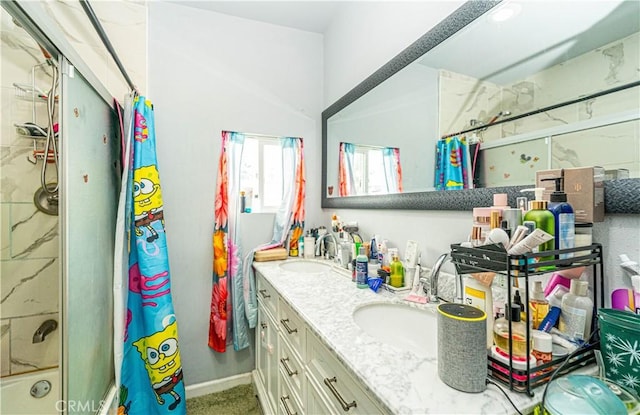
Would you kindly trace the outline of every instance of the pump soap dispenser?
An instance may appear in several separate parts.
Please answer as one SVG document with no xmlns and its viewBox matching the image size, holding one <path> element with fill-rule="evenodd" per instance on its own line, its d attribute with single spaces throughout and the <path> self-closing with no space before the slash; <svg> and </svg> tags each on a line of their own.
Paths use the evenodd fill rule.
<svg viewBox="0 0 640 415">
<path fill-rule="evenodd" d="M 523 219 L 523 223 L 529 221 L 534 222 L 536 229 L 540 229 L 545 232 L 551 235 L 555 235 L 555 217 L 548 209 L 547 211 L 548 202 L 542 199 L 544 188 L 526 189 L 535 191 L 535 200 L 531 201 L 531 208 L 525 215 Z M 553 250 L 555 246 L 555 241 L 552 239 L 538 246 L 538 252 Z M 545 261 L 554 260 L 553 256 L 539 257 L 539 261 Z"/>
<path fill-rule="evenodd" d="M 550 196 L 550 202 L 547 208 L 553 215 L 555 220 L 554 231 L 555 249 L 562 249 L 573 248 L 575 245 L 575 220 L 574 211 L 571 205 L 567 201 L 567 196 L 563 189 L 562 183 L 563 179 L 562 177 L 542 179 L 542 181 L 555 180 L 555 190 Z M 559 259 L 569 258 L 573 257 L 573 253 L 565 253 L 559 255 Z"/>
</svg>

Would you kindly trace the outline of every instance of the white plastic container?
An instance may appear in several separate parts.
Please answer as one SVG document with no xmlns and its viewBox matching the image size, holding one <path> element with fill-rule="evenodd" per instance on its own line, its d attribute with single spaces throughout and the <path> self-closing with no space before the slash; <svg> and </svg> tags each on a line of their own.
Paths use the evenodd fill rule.
<svg viewBox="0 0 640 415">
<path fill-rule="evenodd" d="M 593 311 L 593 301 L 587 296 L 588 286 L 588 282 L 579 280 L 571 280 L 569 292 L 563 296 L 562 300 L 559 327 L 560 331 L 569 337 L 581 340 L 586 340 L 590 337 Z"/>
<path fill-rule="evenodd" d="M 487 316 L 486 320 L 487 328 L 487 350 L 493 345 L 493 327 L 494 323 L 492 291 L 490 287 L 482 284 L 473 277 L 467 277 L 464 284 L 463 303 L 469 305 L 473 306 L 484 311 Z"/>
<path fill-rule="evenodd" d="M 304 253 L 304 258 L 314 258 L 315 256 L 315 238 L 312 236 L 305 236 L 304 239 L 304 244 L 305 248 Z"/>
</svg>

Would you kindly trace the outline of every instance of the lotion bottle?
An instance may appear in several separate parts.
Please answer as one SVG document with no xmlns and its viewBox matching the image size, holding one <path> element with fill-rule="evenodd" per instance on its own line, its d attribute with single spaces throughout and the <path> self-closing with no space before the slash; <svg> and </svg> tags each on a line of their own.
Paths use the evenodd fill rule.
<svg viewBox="0 0 640 415">
<path fill-rule="evenodd" d="M 555 221 L 554 226 L 554 235 L 555 249 L 565 249 L 575 247 L 575 220 L 574 211 L 571 205 L 567 201 L 567 195 L 562 189 L 561 183 L 564 178 L 555 178 L 543 179 L 543 181 L 550 180 L 555 180 L 555 190 L 550 196 L 550 202 L 547 208 L 554 216 Z M 565 253 L 559 255 L 559 259 L 569 258 L 573 257 L 573 253 Z"/>
<path fill-rule="evenodd" d="M 467 277 L 464 284 L 463 303 L 473 306 L 482 310 L 486 313 L 487 333 L 487 349 L 490 349 L 493 344 L 493 337 L 492 335 L 494 322 L 493 303 L 491 287 L 480 283 L 479 281 L 472 277 Z"/>
<path fill-rule="evenodd" d="M 591 327 L 593 311 L 593 301 L 587 296 L 588 282 L 579 280 L 571 280 L 571 284 L 569 293 L 565 294 L 562 299 L 561 311 L 559 325 L 559 330 L 570 338 L 580 340 L 587 340 L 591 333 Z"/>
</svg>

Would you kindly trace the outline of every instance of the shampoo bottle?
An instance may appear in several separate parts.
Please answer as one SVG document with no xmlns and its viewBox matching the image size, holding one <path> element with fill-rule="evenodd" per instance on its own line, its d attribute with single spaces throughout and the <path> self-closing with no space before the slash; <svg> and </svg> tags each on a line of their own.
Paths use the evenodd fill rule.
<svg viewBox="0 0 640 415">
<path fill-rule="evenodd" d="M 593 309 L 593 302 L 587 295 L 588 285 L 588 281 L 572 280 L 569 293 L 565 294 L 562 299 L 561 312 L 559 324 L 559 330 L 570 338 L 578 340 L 587 340 L 591 333 L 591 329 Z"/>
<path fill-rule="evenodd" d="M 541 230 L 553 236 L 555 235 L 555 219 L 553 214 L 547 208 L 548 202 L 542 199 L 543 188 L 536 188 L 535 191 L 536 199 L 531 202 L 531 209 L 525 215 L 523 219 L 524 222 L 531 221 L 535 222 L 536 228 Z M 555 247 L 555 242 L 552 238 L 551 240 L 542 244 L 538 248 L 539 252 L 553 250 Z M 554 256 L 546 256 L 544 257 L 540 257 L 540 261 L 554 260 Z"/>
<path fill-rule="evenodd" d="M 553 214 L 555 221 L 554 232 L 555 249 L 560 249 L 573 248 L 575 245 L 575 218 L 573 209 L 567 201 L 567 195 L 562 189 L 561 183 L 563 178 L 556 178 L 542 179 L 545 180 L 555 180 L 555 190 L 550 196 L 550 202 L 547 208 Z M 565 253 L 559 255 L 559 259 L 569 258 L 573 257 L 573 253 Z"/>
<path fill-rule="evenodd" d="M 492 335 L 494 319 L 492 292 L 491 287 L 482 284 L 473 277 L 468 277 L 465 279 L 464 294 L 463 293 L 464 303 L 473 306 L 482 310 L 486 313 L 487 333 L 487 349 L 491 348 L 493 341 Z"/>
</svg>

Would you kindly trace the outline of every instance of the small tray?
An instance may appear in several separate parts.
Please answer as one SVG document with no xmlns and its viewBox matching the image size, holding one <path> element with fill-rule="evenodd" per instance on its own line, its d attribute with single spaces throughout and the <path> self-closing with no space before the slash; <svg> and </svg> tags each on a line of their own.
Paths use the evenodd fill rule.
<svg viewBox="0 0 640 415">
<path fill-rule="evenodd" d="M 279 247 L 280 248 L 275 248 L 267 250 L 262 251 L 258 251 L 254 253 L 254 261 L 259 262 L 263 262 L 287 259 L 288 253 L 285 248 Z"/>
</svg>

